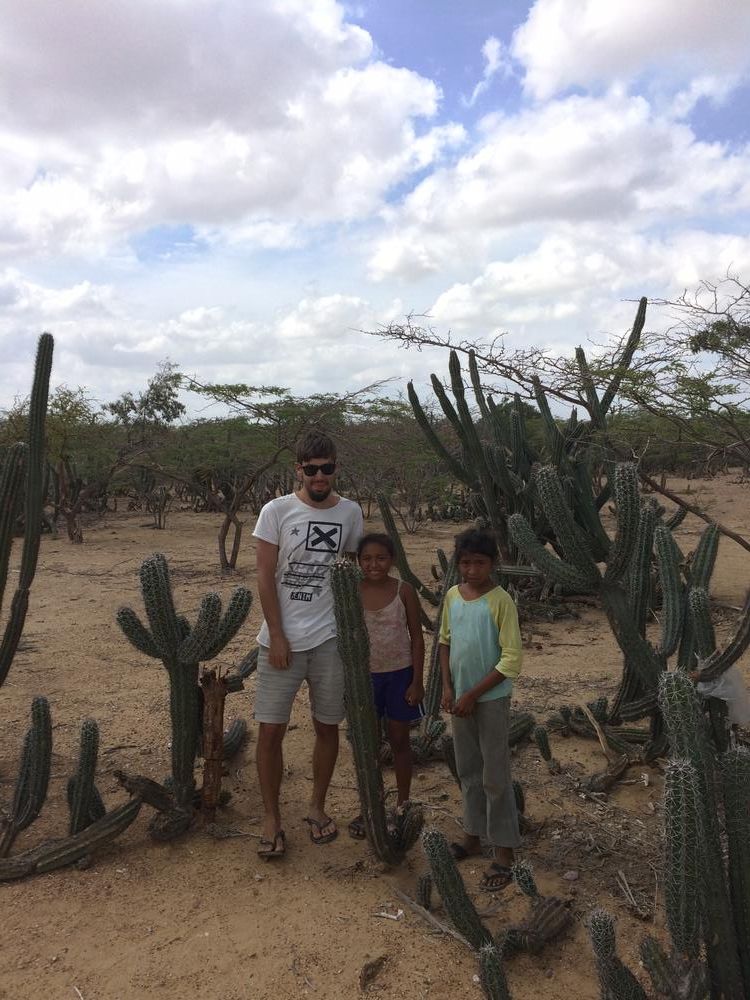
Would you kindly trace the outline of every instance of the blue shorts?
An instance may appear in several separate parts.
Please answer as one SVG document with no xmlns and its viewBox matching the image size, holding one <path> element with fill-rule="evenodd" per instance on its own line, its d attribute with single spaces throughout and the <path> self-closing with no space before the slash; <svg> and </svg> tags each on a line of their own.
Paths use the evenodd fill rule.
<svg viewBox="0 0 750 1000">
<path fill-rule="evenodd" d="M 405 695 L 413 680 L 414 674 L 413 665 L 399 670 L 371 673 L 376 712 L 379 718 L 386 718 L 393 721 L 410 722 L 417 720 L 425 714 L 421 705 L 411 705 L 406 702 Z"/>
</svg>

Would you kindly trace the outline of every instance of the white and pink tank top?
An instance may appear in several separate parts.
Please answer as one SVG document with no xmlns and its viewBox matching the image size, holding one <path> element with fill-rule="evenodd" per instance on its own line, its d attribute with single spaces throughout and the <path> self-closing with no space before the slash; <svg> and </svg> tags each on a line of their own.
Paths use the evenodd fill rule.
<svg viewBox="0 0 750 1000">
<path fill-rule="evenodd" d="M 407 623 L 406 610 L 401 597 L 401 581 L 399 581 L 397 592 L 392 601 L 383 608 L 373 611 L 364 609 L 364 616 L 369 638 L 370 650 L 370 672 L 389 672 L 406 668 L 412 664 L 411 641 Z"/>
</svg>

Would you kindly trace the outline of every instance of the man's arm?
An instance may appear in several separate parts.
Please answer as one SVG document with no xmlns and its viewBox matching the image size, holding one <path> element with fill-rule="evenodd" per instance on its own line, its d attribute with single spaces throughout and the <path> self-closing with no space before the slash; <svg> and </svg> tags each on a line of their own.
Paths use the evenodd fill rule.
<svg viewBox="0 0 750 1000">
<path fill-rule="evenodd" d="M 278 546 L 258 538 L 256 542 L 256 550 L 258 585 L 258 590 L 261 606 L 270 637 L 269 661 L 272 666 L 278 669 L 285 669 L 290 666 L 291 653 L 288 641 L 284 633 L 275 577 L 278 559 Z"/>
</svg>

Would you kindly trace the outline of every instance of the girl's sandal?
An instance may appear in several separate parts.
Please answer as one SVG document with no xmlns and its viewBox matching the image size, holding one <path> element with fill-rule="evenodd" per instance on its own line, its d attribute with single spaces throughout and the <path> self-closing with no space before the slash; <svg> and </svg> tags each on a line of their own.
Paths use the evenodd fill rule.
<svg viewBox="0 0 750 1000">
<path fill-rule="evenodd" d="M 483 891 L 492 892 L 501 891 L 511 884 L 513 880 L 512 872 L 509 867 L 501 865 L 496 862 L 491 862 L 489 869 L 484 875 L 479 884 L 479 889 Z"/>
</svg>

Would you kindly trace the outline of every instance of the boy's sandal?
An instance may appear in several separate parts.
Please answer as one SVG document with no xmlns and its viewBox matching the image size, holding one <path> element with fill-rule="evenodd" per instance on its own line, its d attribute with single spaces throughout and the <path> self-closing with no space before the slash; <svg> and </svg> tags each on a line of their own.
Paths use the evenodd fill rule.
<svg viewBox="0 0 750 1000">
<path fill-rule="evenodd" d="M 479 884 L 480 890 L 491 892 L 501 891 L 511 884 L 513 880 L 511 869 L 496 862 L 492 862 L 488 870 L 483 876 Z"/>
<path fill-rule="evenodd" d="M 310 839 L 313 844 L 318 845 L 326 844 L 334 840 L 338 835 L 338 830 L 333 820 L 329 817 L 325 817 L 321 821 L 309 816 L 303 819 L 310 826 Z M 329 825 L 333 825 L 333 829 L 324 835 L 322 830 Z"/>
<path fill-rule="evenodd" d="M 261 839 L 257 851 L 258 856 L 266 860 L 283 857 L 286 850 L 286 845 L 285 834 L 283 830 L 279 830 L 274 836 L 273 840 Z"/>
<path fill-rule="evenodd" d="M 360 814 L 348 824 L 348 832 L 351 838 L 359 840 L 366 839 L 366 833 L 362 816 Z"/>
</svg>

